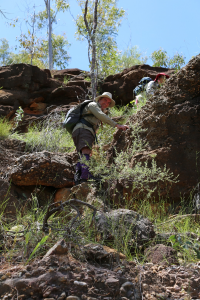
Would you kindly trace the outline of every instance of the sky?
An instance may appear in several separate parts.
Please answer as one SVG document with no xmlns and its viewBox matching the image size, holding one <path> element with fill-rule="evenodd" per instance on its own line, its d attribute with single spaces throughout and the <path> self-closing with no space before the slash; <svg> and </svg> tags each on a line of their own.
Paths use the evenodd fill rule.
<svg viewBox="0 0 200 300">
<path fill-rule="evenodd" d="M 147 0 L 118 0 L 118 7 L 122 8 L 126 11 L 125 16 L 119 29 L 117 39 L 118 49 L 123 52 L 129 47 L 138 46 L 144 56 L 150 56 L 152 52 L 161 48 L 165 50 L 170 57 L 177 53 L 184 55 L 186 63 L 194 56 L 200 53 L 200 37 L 199 33 L 200 23 L 199 13 L 200 9 L 200 0 L 155 0 L 151 1 Z M 66 34 L 68 41 L 71 45 L 69 48 L 69 54 L 71 57 L 67 68 L 78 68 L 87 71 L 89 70 L 89 66 L 87 54 L 87 42 L 77 41 L 74 35 L 76 30 L 74 19 L 77 15 L 81 13 L 76 0 L 69 0 L 70 8 L 70 12 L 59 13 L 57 25 L 53 27 L 53 32 L 57 34 Z M 8 24 L 17 17 L 22 21 L 25 16 L 25 8 L 28 4 L 31 7 L 34 3 L 37 9 L 44 9 L 44 0 L 8 0 L 6 1 L 1 1 L 0 8 L 5 14 L 7 19 L 0 16 L 0 27 L 1 25 L 0 39 L 6 38 L 13 52 L 17 44 L 16 37 L 20 35 L 21 31 L 26 32 L 25 22 L 20 26 L 13 27 Z M 150 59 L 146 62 L 151 65 L 152 63 Z"/>
</svg>

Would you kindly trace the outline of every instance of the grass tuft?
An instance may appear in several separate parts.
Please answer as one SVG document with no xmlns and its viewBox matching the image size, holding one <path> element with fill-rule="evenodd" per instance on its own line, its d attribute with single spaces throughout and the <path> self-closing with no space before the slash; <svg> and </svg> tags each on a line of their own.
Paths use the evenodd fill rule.
<svg viewBox="0 0 200 300">
<path fill-rule="evenodd" d="M 6 139 L 9 135 L 12 128 L 12 126 L 11 122 L 10 122 L 5 118 L 0 118 L 0 139 Z"/>
<path fill-rule="evenodd" d="M 29 126 L 28 132 L 22 135 L 15 132 L 11 137 L 16 138 L 26 142 L 26 151 L 31 152 L 39 152 L 44 150 L 52 152 L 70 152 L 75 149 L 73 141 L 71 136 L 66 130 L 61 127 L 61 117 L 58 115 L 55 119 L 55 117 L 53 119 L 49 118 L 45 122 Z"/>
</svg>

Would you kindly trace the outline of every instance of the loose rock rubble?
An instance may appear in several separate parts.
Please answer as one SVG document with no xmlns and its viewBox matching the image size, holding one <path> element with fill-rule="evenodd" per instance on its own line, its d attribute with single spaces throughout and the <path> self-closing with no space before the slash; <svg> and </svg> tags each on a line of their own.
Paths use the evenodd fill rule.
<svg viewBox="0 0 200 300">
<path fill-rule="evenodd" d="M 150 263 L 138 264 L 134 261 L 129 262 L 125 260 L 117 261 L 105 268 L 100 263 L 89 261 L 79 261 L 73 258 L 68 252 L 65 242 L 62 240 L 55 245 L 42 259 L 36 260 L 31 264 L 25 266 L 21 265 L 9 268 L 3 267 L 0 273 L 0 291 L 1 299 L 6 300 L 16 299 L 25 300 L 78 300 L 76 299 L 92 300 L 96 299 L 103 300 L 113 300 L 111 299 L 128 300 L 163 299 L 170 300 L 177 299 L 181 300 L 192 299 L 200 299 L 200 263 L 183 266 L 167 266 Z M 100 255 L 100 249 L 98 246 L 98 255 Z M 90 248 L 85 247 L 85 251 Z"/>
</svg>

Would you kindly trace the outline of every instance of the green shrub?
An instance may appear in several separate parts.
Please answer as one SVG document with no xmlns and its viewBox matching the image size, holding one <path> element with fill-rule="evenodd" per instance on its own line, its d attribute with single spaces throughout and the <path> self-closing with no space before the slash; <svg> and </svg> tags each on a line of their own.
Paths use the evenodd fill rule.
<svg viewBox="0 0 200 300">
<path fill-rule="evenodd" d="M 133 141 L 131 146 L 118 153 L 115 148 L 115 155 L 114 162 L 111 164 L 104 148 L 105 142 L 105 135 L 106 137 L 106 141 L 111 141 L 113 133 L 111 130 L 107 133 L 107 128 L 101 130 L 105 132 L 99 135 L 99 149 L 93 151 L 93 155 L 90 162 L 85 162 L 89 164 L 91 172 L 95 175 L 102 175 L 102 181 L 111 183 L 117 180 L 122 180 L 127 187 L 131 186 L 132 192 L 137 191 L 142 195 L 142 192 L 146 194 L 148 198 L 154 193 L 158 186 L 160 182 L 166 182 L 169 184 L 177 180 L 170 171 L 164 166 L 161 168 L 157 166 L 154 157 L 150 157 L 151 162 L 135 162 L 133 166 L 132 160 L 134 155 L 143 151 L 144 151 L 147 145 L 143 141 L 140 136 L 143 130 L 135 124 L 130 124 L 132 132 L 131 140 Z"/>
<path fill-rule="evenodd" d="M 70 79 L 70 76 L 64 76 L 64 78 L 63 83 L 66 84 L 70 81 L 71 77 Z"/>
</svg>

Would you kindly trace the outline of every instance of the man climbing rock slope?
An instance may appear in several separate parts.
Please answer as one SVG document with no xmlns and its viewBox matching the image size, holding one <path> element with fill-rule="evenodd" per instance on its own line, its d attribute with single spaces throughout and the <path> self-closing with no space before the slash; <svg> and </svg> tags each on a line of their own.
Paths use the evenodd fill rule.
<svg viewBox="0 0 200 300">
<path fill-rule="evenodd" d="M 106 108 L 115 106 L 115 102 L 112 98 L 112 94 L 108 92 L 104 92 L 103 94 L 94 99 L 96 100 L 91 102 L 83 109 L 82 118 L 76 125 L 73 130 L 72 135 L 74 143 L 76 147 L 77 152 L 80 153 L 80 160 L 77 164 L 76 169 L 76 173 L 78 172 L 80 175 L 80 182 L 86 181 L 94 177 L 92 175 L 89 171 L 89 167 L 84 163 L 84 160 L 89 161 L 91 153 L 93 144 L 94 144 L 96 135 L 96 131 L 98 127 L 101 122 L 106 123 L 113 127 L 116 127 L 121 130 L 125 130 L 129 127 L 126 125 L 119 125 L 109 117 L 103 112 Z"/>
</svg>

